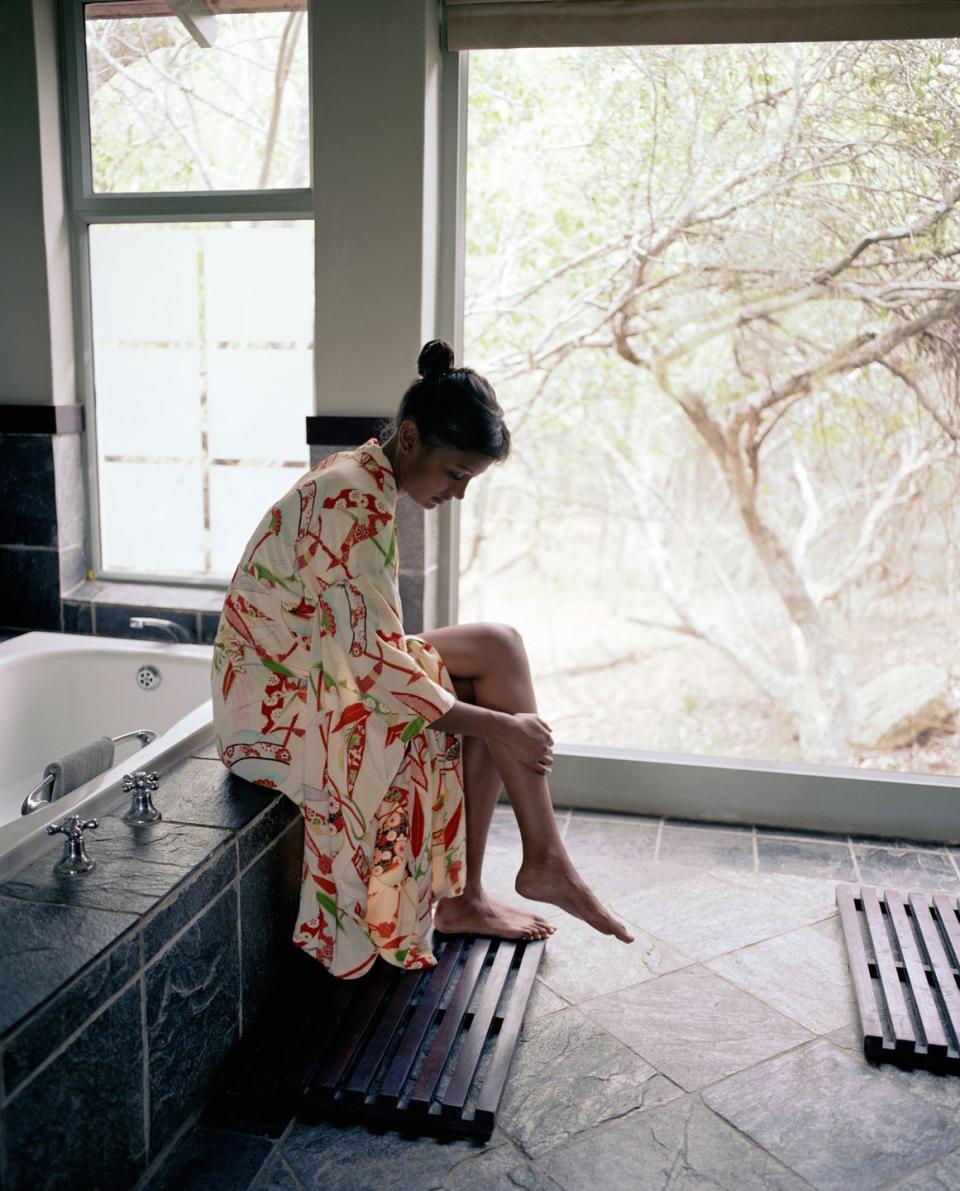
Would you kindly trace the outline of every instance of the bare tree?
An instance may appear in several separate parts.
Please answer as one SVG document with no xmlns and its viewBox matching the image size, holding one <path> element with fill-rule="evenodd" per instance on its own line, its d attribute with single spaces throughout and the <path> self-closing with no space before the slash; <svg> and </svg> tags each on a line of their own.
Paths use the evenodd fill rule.
<svg viewBox="0 0 960 1191">
<path fill-rule="evenodd" d="M 679 519 L 661 482 L 648 474 L 628 435 L 605 435 L 595 443 L 635 509 L 659 502 L 664 516 L 640 518 L 640 530 L 675 619 L 668 627 L 708 642 L 726 654 L 788 713 L 796 725 L 803 757 L 846 760 L 854 709 L 852 665 L 837 601 L 882 563 L 896 519 L 936 468 L 955 467 L 960 425 L 957 364 L 960 351 L 960 286 L 955 267 L 960 188 L 953 163 L 960 141 L 960 59 L 954 46 L 871 44 L 752 48 L 738 80 L 729 82 L 717 50 L 698 78 L 684 49 L 622 50 L 636 78 L 637 105 L 631 113 L 643 135 L 633 154 L 624 137 L 631 178 L 618 210 L 632 219 L 598 244 L 578 245 L 532 281 L 483 299 L 488 321 L 527 307 L 538 312 L 533 340 L 503 351 L 492 370 L 501 382 L 533 374 L 539 395 L 582 353 L 614 354 L 683 416 L 710 454 L 744 538 L 789 621 L 793 661 L 786 666 L 755 627 L 724 567 L 713 567 L 735 613 L 724 621 L 707 615 L 679 578 L 664 526 Z M 853 405 L 894 426 L 847 476 L 828 480 L 822 457 L 800 445 L 816 418 Z M 847 527 L 843 549 L 821 550 L 842 519 Z"/>
</svg>

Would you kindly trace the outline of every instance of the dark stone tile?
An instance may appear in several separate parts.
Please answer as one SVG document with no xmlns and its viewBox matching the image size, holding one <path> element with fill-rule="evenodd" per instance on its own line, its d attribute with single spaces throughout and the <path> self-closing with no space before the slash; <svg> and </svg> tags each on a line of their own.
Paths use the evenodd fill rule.
<svg viewBox="0 0 960 1191">
<path fill-rule="evenodd" d="M 529 1156 L 536 1157 L 582 1133 L 634 1109 L 659 1104 L 682 1094 L 680 1089 L 612 1035 L 571 1007 L 524 1025 L 498 1115 L 500 1126 Z"/>
<path fill-rule="evenodd" d="M 929 850 L 943 850 L 947 843 L 942 840 L 916 840 L 899 837 L 889 837 L 877 836 L 859 833 L 851 833 L 850 839 L 853 844 L 916 850 L 924 851 Z"/>
<path fill-rule="evenodd" d="M 708 1106 L 821 1191 L 871 1191 L 960 1146 L 960 1126 L 901 1089 L 870 1066 L 822 1040 L 728 1078 L 701 1093 Z"/>
<path fill-rule="evenodd" d="M 698 830 L 715 830 L 727 832 L 736 832 L 751 831 L 753 826 L 726 822 L 719 820 L 714 820 L 694 818 L 686 818 L 678 816 L 663 816 L 664 824 L 676 828 L 692 828 Z"/>
<path fill-rule="evenodd" d="M 222 608 L 226 587 L 201 587 L 105 580 L 92 581 L 89 594 L 85 589 L 84 598 L 92 598 L 99 604 L 118 606 L 136 605 L 152 609 L 177 610 L 188 612 L 219 612 Z"/>
<path fill-rule="evenodd" d="M 703 961 L 835 914 L 835 883 L 785 875 L 738 873 L 725 869 L 722 874 L 700 873 L 684 879 L 651 886 L 637 894 L 615 900 L 610 904 L 619 916 L 692 959 Z"/>
<path fill-rule="evenodd" d="M 87 832 L 87 851 L 96 862 L 95 868 L 79 876 L 60 875 L 53 872 L 56 850 L 43 855 L 0 886 L 0 895 L 31 902 L 49 902 L 142 914 L 164 898 L 199 865 L 220 849 L 230 834 L 223 829 L 185 825 L 163 819 L 154 824 L 136 827 L 126 824 L 118 815 L 100 817 L 98 830 Z"/>
<path fill-rule="evenodd" d="M 896 1182 L 896 1191 L 943 1191 L 960 1187 L 960 1149 L 942 1159 L 913 1172 L 904 1179 Z"/>
<path fill-rule="evenodd" d="M 527 1191 L 561 1191 L 560 1186 L 537 1169 L 535 1164 L 525 1159 L 520 1151 L 496 1128 L 490 1142 L 471 1157 L 460 1163 L 451 1173 L 443 1185 L 444 1191 L 505 1191 L 523 1187 Z"/>
<path fill-rule="evenodd" d="M 303 1191 L 303 1184 L 299 1182 L 279 1152 L 274 1155 L 262 1180 L 258 1185 L 257 1191 Z"/>
<path fill-rule="evenodd" d="M 0 896 L 0 1032 L 6 1033 L 29 1012 L 35 1009 L 137 923 L 135 914 L 94 911 L 58 904 L 40 904 Z"/>
<path fill-rule="evenodd" d="M 211 644 L 215 641 L 220 619 L 220 614 L 213 612 L 202 612 L 200 615 L 200 643 Z"/>
<path fill-rule="evenodd" d="M 180 885 L 176 886 L 170 895 L 144 918 L 142 926 L 144 955 L 144 961 L 148 962 L 164 943 L 204 910 L 235 876 L 237 871 L 236 848 L 232 840 L 228 839 L 211 861 Z"/>
<path fill-rule="evenodd" d="M 239 866 L 242 871 L 294 821 L 302 817 L 301 812 L 291 799 L 281 794 L 256 818 L 240 831 L 238 836 L 239 856 Z"/>
<path fill-rule="evenodd" d="M 60 631 L 60 591 L 59 552 L 55 549 L 49 549 L 13 546 L 0 546 L 0 624 L 25 630 Z"/>
<path fill-rule="evenodd" d="M 757 840 L 759 871 L 763 873 L 788 873 L 817 876 L 845 881 L 854 881 L 856 876 L 849 845 L 844 841 L 835 841 L 823 839 L 781 838 L 758 835 Z"/>
<path fill-rule="evenodd" d="M 460 1162 L 476 1154 L 477 1148 L 473 1140 L 457 1139 L 441 1145 L 431 1138 L 410 1138 L 394 1131 L 375 1133 L 360 1125 L 346 1126 L 330 1123 L 307 1124 L 297 1123 L 282 1144 L 281 1154 L 307 1191 L 373 1191 L 407 1185 L 422 1188 L 438 1188 L 444 1186 L 448 1175 Z M 406 1179 L 399 1172 L 408 1172 Z"/>
<path fill-rule="evenodd" d="M 664 823 L 657 859 L 711 867 L 718 866 L 749 870 L 753 868 L 753 840 L 751 828 L 724 826 L 705 826 L 668 819 Z"/>
<path fill-rule="evenodd" d="M 219 762 L 215 767 L 198 758 L 187 758 L 164 773 L 155 801 L 165 819 L 174 822 L 239 830 L 251 822 L 271 804 L 284 796 L 264 787 L 259 787 L 235 775 Z"/>
<path fill-rule="evenodd" d="M 143 1191 L 245 1191 L 263 1167 L 272 1149 L 272 1143 L 261 1138 L 223 1133 L 195 1127 L 183 1139 L 144 1186 Z"/>
<path fill-rule="evenodd" d="M 168 633 L 152 628 L 136 629 L 129 626 L 130 617 L 138 616 L 161 617 L 172 621 L 183 626 L 189 631 L 191 641 L 197 642 L 197 612 L 165 608 L 159 610 L 157 606 L 118 606 L 97 602 L 95 609 L 95 623 L 97 635 L 147 640 L 160 640 L 172 642 L 172 638 Z"/>
<path fill-rule="evenodd" d="M 789 827 L 762 825 L 758 824 L 755 828 L 758 837 L 765 836 L 798 840 L 816 840 L 825 842 L 842 843 L 848 842 L 849 838 L 848 834 L 807 829 L 802 830 Z"/>
<path fill-rule="evenodd" d="M 582 1012 L 652 1064 L 654 1068 L 689 1092 L 809 1040 L 809 1032 L 765 1003 L 699 966 L 695 965 L 581 1004 Z"/>
<path fill-rule="evenodd" d="M 960 890 L 960 880 L 945 850 L 923 850 L 912 847 L 885 847 L 853 843 L 853 850 L 860 872 L 861 881 L 865 884 L 882 885 L 908 890 L 946 891 L 951 892 Z"/>
<path fill-rule="evenodd" d="M 241 913 L 243 1005 L 242 1020 L 244 1030 L 252 1023 L 272 988 L 284 954 L 293 948 L 292 937 L 298 909 L 303 847 L 303 819 L 289 827 L 283 836 L 246 871 L 240 882 Z"/>
<path fill-rule="evenodd" d="M 889 1079 L 903 1090 L 928 1103 L 944 1115 L 955 1121 L 960 1121 L 960 1081 L 953 1075 L 940 1074 L 918 1068 L 911 1070 L 900 1068 L 890 1062 L 878 1067 L 885 1078 Z M 844 1050 L 856 1053 L 860 1060 L 864 1058 L 864 1037 L 858 1014 L 854 1014 L 849 1025 L 830 1032 L 829 1040 Z"/>
<path fill-rule="evenodd" d="M 562 1188 L 566 1191 L 602 1191 L 615 1186 L 631 1187 L 631 1191 L 652 1191 L 664 1188 L 688 1191 L 698 1188 L 725 1191 L 808 1191 L 808 1185 L 703 1105 L 696 1096 L 686 1096 L 661 1107 L 628 1116 L 570 1146 L 553 1152 L 535 1163 L 534 1170 L 549 1181 L 540 1183 L 509 1179 L 504 1186 Z M 622 1180 L 611 1176 L 611 1172 L 624 1172 Z"/>
<path fill-rule="evenodd" d="M 3 463 L 0 473 L 0 507 L 4 510 L 0 522 L 0 540 L 5 544 L 51 547 L 57 547 L 57 517 L 53 451 L 49 434 L 1 434 L 0 441 Z"/>
<path fill-rule="evenodd" d="M 184 1121 L 202 1105 L 225 1058 L 238 1036 L 239 979 L 236 893 L 230 888 L 166 951 L 160 954 L 145 971 L 150 1097 L 150 1156 L 158 1154 Z"/>
<path fill-rule="evenodd" d="M 140 965 L 140 945 L 136 934 L 124 938 L 67 985 L 42 1009 L 31 1015 L 7 1043 L 3 1055 L 4 1085 L 8 1096 L 57 1047 L 107 1000 L 136 975 Z"/>
<path fill-rule="evenodd" d="M 80 602 L 65 600 L 63 604 L 63 629 L 64 633 L 92 634 L 92 618 L 91 605 L 86 602 Z"/>
<path fill-rule="evenodd" d="M 848 958 L 838 915 L 826 920 L 792 930 L 708 961 L 704 966 L 814 1033 L 824 1034 L 856 1019 L 858 1014 Z"/>
<path fill-rule="evenodd" d="M 658 820 L 637 820 L 623 815 L 619 821 L 608 818 L 590 818 L 573 815 L 564 836 L 564 844 L 581 876 L 601 899 L 633 893 L 641 887 L 643 868 L 653 862 L 660 825 Z"/>
<path fill-rule="evenodd" d="M 10 1099 L 5 1110 L 8 1187 L 13 1191 L 34 1191 L 41 1186 L 47 1191 L 74 1191 L 77 1187 L 124 1188 L 132 1186 L 145 1168 L 141 994 L 139 981 L 92 1021 L 64 1051 Z"/>
<path fill-rule="evenodd" d="M 539 977 L 549 988 L 571 1004 L 579 1004 L 595 997 L 637 984 L 687 965 L 691 961 L 684 955 L 631 922 L 627 925 L 635 941 L 627 946 L 620 945 L 612 955 L 611 937 L 602 935 L 583 921 L 565 915 L 557 933 L 546 948 L 539 970 Z M 597 890 L 598 884 L 588 875 L 587 881 Z"/>
</svg>

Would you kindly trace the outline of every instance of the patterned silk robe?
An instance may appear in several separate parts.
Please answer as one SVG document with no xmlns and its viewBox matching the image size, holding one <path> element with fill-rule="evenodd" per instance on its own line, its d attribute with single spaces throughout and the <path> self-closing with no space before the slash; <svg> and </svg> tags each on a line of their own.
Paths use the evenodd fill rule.
<svg viewBox="0 0 960 1191">
<path fill-rule="evenodd" d="M 419 637 L 403 634 L 397 578 L 399 565 L 395 525 L 396 483 L 390 463 L 376 439 L 330 456 L 306 474 L 265 515 L 247 544 L 230 584 L 217 630 L 211 675 L 218 756 L 231 771 L 253 783 L 282 791 L 300 807 L 305 820 L 301 897 L 293 940 L 341 978 L 355 978 L 368 971 L 378 954 L 393 965 L 419 969 L 437 963 L 428 943 L 433 899 L 462 893 L 465 874 L 465 833 L 460 737 L 427 727 L 455 703 L 454 687 L 438 651 Z"/>
</svg>

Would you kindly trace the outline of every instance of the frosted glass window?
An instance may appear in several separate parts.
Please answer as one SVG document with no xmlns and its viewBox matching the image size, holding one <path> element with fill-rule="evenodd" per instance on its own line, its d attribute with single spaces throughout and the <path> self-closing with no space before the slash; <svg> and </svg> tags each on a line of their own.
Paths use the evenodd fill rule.
<svg viewBox="0 0 960 1191">
<path fill-rule="evenodd" d="M 313 245 L 312 224 L 301 224 L 290 227 L 211 229 L 205 235 L 206 307 L 208 337 L 215 342 L 277 342 L 310 345 L 313 339 Z"/>
<path fill-rule="evenodd" d="M 197 455 L 201 449 L 200 358 L 197 350 L 171 348 L 161 349 L 145 346 L 126 348 L 103 346 L 97 351 L 95 363 L 99 451 L 105 455 Z"/>
<path fill-rule="evenodd" d="M 309 185 L 309 105 L 306 0 L 244 0 L 241 11 L 222 11 L 218 0 L 207 0 L 208 13 L 195 14 L 200 5 L 179 5 L 179 17 L 161 0 L 124 7 L 116 2 L 87 4 L 85 25 L 93 184 L 96 192 L 210 191 L 305 187 Z"/>
<path fill-rule="evenodd" d="M 203 515 L 203 479 L 200 467 L 176 464 L 106 462 L 100 466 L 101 530 L 103 567 L 139 571 L 145 573 L 196 572 L 204 570 Z"/>
<path fill-rule="evenodd" d="M 230 349 L 210 351 L 208 377 L 209 453 L 214 458 L 303 460 L 306 471 L 307 448 L 304 444 L 304 419 L 312 409 L 312 356 L 308 350 Z"/>
<path fill-rule="evenodd" d="M 278 466 L 295 462 L 302 472 L 309 466 L 304 421 L 313 409 L 313 231 L 312 222 L 247 223 L 91 226 L 90 251 L 94 283 L 92 329 L 98 459 L 104 537 L 101 564 L 105 569 L 172 575 L 230 576 L 249 530 L 248 515 L 253 508 L 254 524 L 279 484 L 285 492 L 297 470 Z M 155 516 L 154 504 L 162 510 L 156 531 L 171 535 L 174 545 L 144 552 L 142 523 Z M 237 468 L 216 460 L 257 464 Z M 153 493 L 145 514 L 143 490 Z"/>
<path fill-rule="evenodd" d="M 155 341 L 196 340 L 199 333 L 198 247 L 196 234 L 188 228 L 101 224 L 90 227 L 90 258 L 93 324 L 96 339 L 119 341 Z"/>
<path fill-rule="evenodd" d="M 212 535 L 212 572 L 230 578 L 253 531 L 269 507 L 283 496 L 307 469 L 241 467 L 215 466 L 210 468 L 210 508 Z"/>
</svg>

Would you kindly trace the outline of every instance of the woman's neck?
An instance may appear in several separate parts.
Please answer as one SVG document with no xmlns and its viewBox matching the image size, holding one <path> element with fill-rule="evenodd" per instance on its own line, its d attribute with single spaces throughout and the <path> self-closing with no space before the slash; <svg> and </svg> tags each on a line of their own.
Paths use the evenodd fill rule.
<svg viewBox="0 0 960 1191">
<path fill-rule="evenodd" d="M 401 491 L 400 480 L 398 472 L 398 456 L 399 452 L 397 435 L 393 434 L 381 447 L 390 465 L 393 472 L 398 491 Z"/>
</svg>

